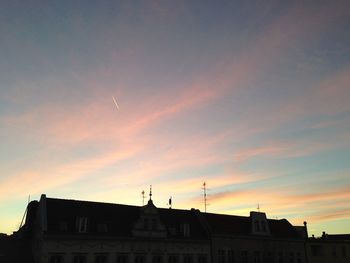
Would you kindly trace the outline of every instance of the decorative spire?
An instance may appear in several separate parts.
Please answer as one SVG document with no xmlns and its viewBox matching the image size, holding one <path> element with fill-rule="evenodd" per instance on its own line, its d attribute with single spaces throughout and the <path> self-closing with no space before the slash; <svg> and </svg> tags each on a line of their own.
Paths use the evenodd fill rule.
<svg viewBox="0 0 350 263">
<path fill-rule="evenodd" d="M 149 199 L 151 202 L 152 198 L 152 185 L 150 185 L 150 191 L 149 195 L 150 199 Z"/>
</svg>

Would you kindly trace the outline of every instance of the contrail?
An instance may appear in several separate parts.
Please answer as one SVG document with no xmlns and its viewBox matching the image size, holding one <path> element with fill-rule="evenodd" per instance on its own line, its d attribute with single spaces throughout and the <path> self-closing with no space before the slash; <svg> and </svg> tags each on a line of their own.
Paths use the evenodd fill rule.
<svg viewBox="0 0 350 263">
<path fill-rule="evenodd" d="M 119 106 L 114 96 L 112 96 L 112 98 L 118 110 L 119 110 Z"/>
</svg>

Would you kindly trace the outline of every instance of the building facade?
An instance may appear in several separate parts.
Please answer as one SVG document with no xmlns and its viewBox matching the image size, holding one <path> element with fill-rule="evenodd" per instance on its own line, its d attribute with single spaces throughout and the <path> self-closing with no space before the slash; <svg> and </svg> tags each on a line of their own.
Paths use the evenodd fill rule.
<svg viewBox="0 0 350 263">
<path fill-rule="evenodd" d="M 194 211 L 163 209 L 156 208 L 151 200 L 143 207 L 81 201 L 47 198 L 43 195 L 37 205 L 33 205 L 36 215 L 34 220 L 30 220 L 32 228 L 34 258 L 36 263 L 61 263 L 65 262 L 80 263 L 105 263 L 109 262 L 126 263 L 168 263 L 195 263 L 209 263 L 210 251 L 210 244 L 208 236 L 198 220 L 197 216 Z"/>
<path fill-rule="evenodd" d="M 157 208 L 150 199 L 144 207 L 83 201 L 48 198 L 42 194 L 40 201 L 33 201 L 28 205 L 26 222 L 18 233 L 29 240 L 35 263 L 208 263 L 302 263 L 306 262 L 305 251 L 305 236 L 300 234 L 300 230 L 293 226 L 285 219 L 279 220 L 267 219 L 265 213 L 253 212 L 248 217 L 226 215 L 210 213 L 203 213 L 196 209 L 185 210 Z"/>
<path fill-rule="evenodd" d="M 308 259 L 310 263 L 326 263 L 330 262 L 339 263 L 350 263 L 350 234 L 340 235 L 329 235 L 324 232 L 321 238 L 316 238 L 313 237 L 308 239 L 306 249 Z"/>
<path fill-rule="evenodd" d="M 234 216 L 213 214 L 203 214 L 209 225 L 211 240 L 212 238 L 213 263 L 269 263 L 273 262 L 278 263 L 299 263 L 306 262 L 305 251 L 305 240 L 286 219 L 278 220 L 267 219 L 265 213 L 257 212 L 251 212 L 249 217 Z"/>
</svg>

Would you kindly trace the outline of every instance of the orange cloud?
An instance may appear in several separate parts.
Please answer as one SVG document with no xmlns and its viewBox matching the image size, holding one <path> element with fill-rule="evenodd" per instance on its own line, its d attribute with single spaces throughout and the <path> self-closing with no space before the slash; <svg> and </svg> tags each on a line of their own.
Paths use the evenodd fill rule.
<svg viewBox="0 0 350 263">
<path fill-rule="evenodd" d="M 125 160 L 137 154 L 141 146 L 136 146 L 130 147 L 121 151 L 112 151 L 99 156 L 82 160 L 74 161 L 68 164 L 59 165 L 55 167 L 51 167 L 44 171 L 36 172 L 25 171 L 18 173 L 20 174 L 10 176 L 3 181 L 0 186 L 0 198 L 4 200 L 12 198 L 14 193 L 18 196 L 33 194 L 38 194 L 49 191 L 51 189 L 71 183 L 84 177 L 86 174 L 96 172 L 100 169 Z"/>
<path fill-rule="evenodd" d="M 316 223 L 334 220 L 345 219 L 346 219 L 350 218 L 350 209 L 339 209 L 335 211 L 323 211 L 318 213 L 311 216 L 309 216 L 308 220 L 311 222 Z"/>
</svg>

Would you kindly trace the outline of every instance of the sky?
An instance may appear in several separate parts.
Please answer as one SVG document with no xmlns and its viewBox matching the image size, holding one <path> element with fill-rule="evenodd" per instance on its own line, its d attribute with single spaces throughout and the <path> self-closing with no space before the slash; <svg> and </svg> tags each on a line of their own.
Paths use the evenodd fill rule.
<svg viewBox="0 0 350 263">
<path fill-rule="evenodd" d="M 0 231 L 9 234 L 18 229 L 29 199 L 39 200 L 41 193 L 51 197 L 136 205 L 142 205 L 142 189 L 148 194 L 150 184 L 153 190 L 153 201 L 157 207 L 166 207 L 170 196 L 174 208 L 183 209 L 197 208 L 204 212 L 202 183 L 207 182 L 208 212 L 247 216 L 259 206 L 268 218 L 285 218 L 297 226 L 308 221 L 309 234 L 321 235 L 323 230 L 331 234 L 350 232 L 350 1 L 155 1 L 12 1 L 3 0 L 0 6 Z"/>
</svg>

